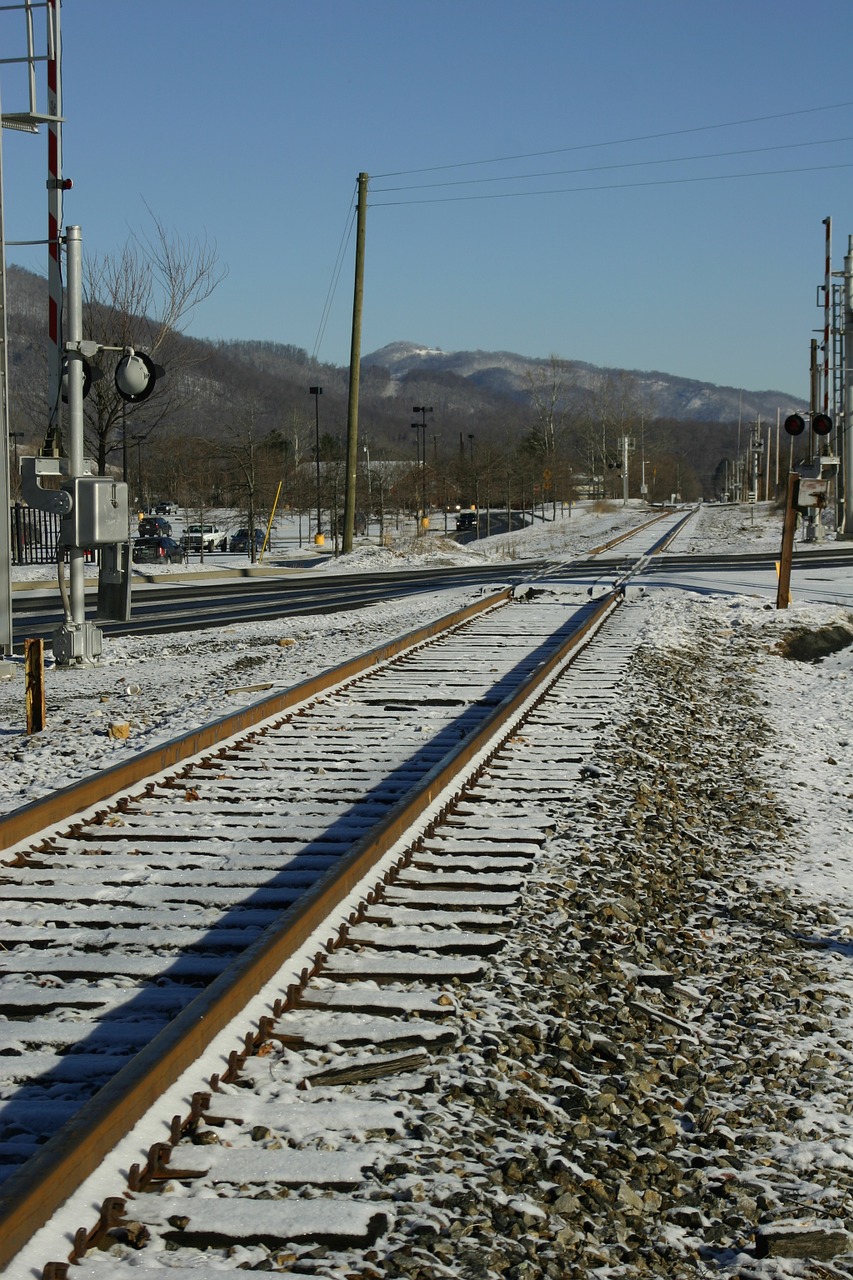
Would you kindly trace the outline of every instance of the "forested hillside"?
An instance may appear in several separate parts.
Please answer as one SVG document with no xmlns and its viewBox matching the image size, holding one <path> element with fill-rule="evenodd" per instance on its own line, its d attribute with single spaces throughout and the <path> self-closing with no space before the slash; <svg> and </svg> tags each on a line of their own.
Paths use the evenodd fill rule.
<svg viewBox="0 0 853 1280">
<path fill-rule="evenodd" d="M 359 458 L 362 505 L 416 508 L 425 492 L 429 506 L 474 502 L 549 503 L 581 496 L 623 496 L 622 439 L 629 438 L 629 495 L 638 496 L 644 478 L 649 500 L 714 498 L 734 483 L 736 458 L 745 458 L 751 421 L 775 424 L 777 412 L 800 406 L 772 392 L 748 393 L 663 374 L 603 369 L 549 355 L 535 360 L 507 353 L 469 352 L 445 353 L 401 342 L 364 357 L 360 384 Z M 280 481 L 285 502 L 308 509 L 316 502 L 318 438 L 323 503 L 332 510 L 342 499 L 349 369 L 314 361 L 298 346 L 254 341 L 207 342 L 160 330 L 158 357 L 167 374 L 148 401 L 127 405 L 116 396 L 111 377 L 116 357 L 106 352 L 99 360 L 105 373 L 86 400 L 87 451 L 102 472 L 125 475 L 141 505 L 166 497 L 200 506 L 227 501 L 258 512 L 268 509 Z M 18 453 L 36 452 L 43 444 L 46 422 L 47 281 L 32 273 L 10 266 L 7 281 L 10 360 L 10 425 Z M 134 344 L 143 351 L 154 333 L 153 321 L 89 299 L 84 307 L 85 335 L 106 345 Z"/>
</svg>

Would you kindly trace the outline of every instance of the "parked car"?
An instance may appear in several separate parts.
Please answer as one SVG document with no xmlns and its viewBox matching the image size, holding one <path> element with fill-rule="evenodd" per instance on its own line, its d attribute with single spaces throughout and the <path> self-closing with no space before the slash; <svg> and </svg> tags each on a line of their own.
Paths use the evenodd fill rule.
<svg viewBox="0 0 853 1280">
<path fill-rule="evenodd" d="M 248 529 L 242 527 L 230 538 L 229 548 L 230 552 L 248 554 L 250 547 L 250 538 Z M 260 552 L 264 543 L 264 530 L 256 528 L 254 532 L 254 537 L 256 553 Z"/>
<path fill-rule="evenodd" d="M 203 549 L 209 552 L 216 549 L 225 550 L 227 546 L 227 534 L 212 524 L 193 524 L 188 526 L 181 539 L 184 549 L 191 552 L 199 552 Z"/>
<path fill-rule="evenodd" d="M 132 551 L 132 560 L 137 563 L 183 563 L 184 553 L 179 543 L 167 536 L 158 537 L 140 537 L 134 541 Z"/>
<path fill-rule="evenodd" d="M 170 537 L 172 530 L 170 522 L 158 516 L 147 516 L 140 519 L 137 533 L 139 537 Z"/>
</svg>

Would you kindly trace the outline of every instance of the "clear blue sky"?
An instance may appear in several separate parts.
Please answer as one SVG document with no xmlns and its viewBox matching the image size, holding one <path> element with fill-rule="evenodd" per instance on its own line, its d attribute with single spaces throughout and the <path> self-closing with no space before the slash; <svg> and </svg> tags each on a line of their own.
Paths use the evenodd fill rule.
<svg viewBox="0 0 853 1280">
<path fill-rule="evenodd" d="M 815 294 L 824 277 L 824 217 L 833 218 L 833 268 L 840 271 L 853 225 L 853 5 L 847 0 L 398 0 L 145 0 L 66 0 L 62 7 L 65 174 L 75 182 L 65 201 L 65 224 L 80 224 L 87 252 L 115 252 L 130 233 L 151 227 L 146 205 L 181 236 L 213 240 L 229 275 L 194 317 L 190 332 L 209 338 L 252 338 L 297 344 L 338 365 L 349 362 L 354 236 L 348 243 L 325 327 L 322 317 L 361 170 L 370 173 L 362 352 L 402 339 L 450 350 L 506 350 L 672 374 L 807 397 L 809 344 L 824 325 Z M 46 226 L 46 140 L 2 131 L 7 241 L 37 238 Z M 2 110 L 24 110 L 23 83 L 15 68 L 1 67 Z M 2 56 L 23 52 L 23 22 L 14 14 L 0 14 Z M 45 272 L 46 250 L 8 247 L 8 260 Z"/>
</svg>

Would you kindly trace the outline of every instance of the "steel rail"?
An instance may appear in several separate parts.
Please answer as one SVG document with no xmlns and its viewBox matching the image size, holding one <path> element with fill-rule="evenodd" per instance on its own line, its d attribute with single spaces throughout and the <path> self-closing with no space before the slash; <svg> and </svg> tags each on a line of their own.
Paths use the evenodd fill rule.
<svg viewBox="0 0 853 1280">
<path fill-rule="evenodd" d="M 651 547 L 646 554 L 650 557 L 659 555 L 668 548 L 671 543 L 684 527 L 696 512 L 696 508 L 694 507 Z"/>
<path fill-rule="evenodd" d="M 587 554 L 590 560 L 595 556 L 612 549 L 632 537 L 655 525 L 661 520 L 673 514 L 672 509 L 667 509 L 649 520 L 618 535 L 609 541 L 594 548 Z"/>
<path fill-rule="evenodd" d="M 300 579 L 277 580 L 271 584 L 248 578 L 237 583 L 199 584 L 194 587 L 154 587 L 145 596 L 136 597 L 133 616 L 126 622 L 104 620 L 101 625 L 106 635 L 152 635 L 179 630 L 195 630 L 216 624 L 225 612 L 234 622 L 250 622 L 359 608 L 379 602 L 425 592 L 481 586 L 494 589 L 495 580 L 513 585 L 525 570 L 525 566 L 508 570 L 504 568 L 452 569 L 445 573 L 418 571 L 414 574 L 349 575 L 324 581 Z M 26 636 L 39 636 L 48 640 L 57 622 L 57 603 L 29 599 L 14 611 L 14 649 L 21 652 Z M 540 562 L 530 562 L 529 569 L 534 571 Z"/>
<path fill-rule="evenodd" d="M 0 851 L 7 850 L 45 828 L 53 826 L 198 754 L 276 714 L 283 712 L 415 646 L 450 630 L 490 608 L 504 603 L 510 598 L 511 588 L 505 588 L 332 668 L 292 686 L 280 693 L 269 695 L 225 717 L 211 721 L 190 732 L 139 753 L 129 760 L 95 773 L 80 781 L 21 807 L 0 818 Z"/>
<path fill-rule="evenodd" d="M 195 1060 L 353 892 L 362 880 L 481 753 L 509 721 L 507 735 L 513 732 L 517 713 L 532 696 L 543 697 L 564 666 L 584 648 L 595 631 L 620 603 L 620 593 L 613 591 L 589 606 L 586 617 L 561 646 L 493 710 L 480 726 L 427 774 L 415 791 L 399 801 L 380 824 L 354 844 L 335 869 L 287 911 L 232 966 L 197 997 L 27 1162 L 0 1187 L 0 1268 L 4 1267 L 99 1165 L 115 1146 Z"/>
</svg>

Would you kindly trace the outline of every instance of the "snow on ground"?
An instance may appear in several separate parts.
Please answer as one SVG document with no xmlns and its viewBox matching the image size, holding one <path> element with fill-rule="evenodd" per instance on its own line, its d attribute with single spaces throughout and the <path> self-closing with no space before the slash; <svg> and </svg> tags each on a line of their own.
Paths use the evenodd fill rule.
<svg viewBox="0 0 853 1280">
<path fill-rule="evenodd" d="M 846 1015 L 853 1001 L 850 961 L 853 920 L 853 614 L 848 587 L 834 602 L 810 602 L 805 579 L 796 579 L 791 608 L 776 611 L 766 589 L 733 594 L 730 573 L 724 588 L 682 589 L 651 584 L 641 606 L 649 616 L 648 643 L 665 655 L 689 652 L 699 627 L 723 649 L 730 645 L 739 679 L 751 688 L 770 730 L 769 744 L 755 747 L 754 770 L 776 794 L 790 836 L 785 845 L 770 839 L 763 874 L 805 904 L 822 904 L 827 922 L 823 938 L 835 992 Z M 96 669 L 47 670 L 48 728 L 32 739 L 23 732 L 24 704 L 22 671 L 0 684 L 0 769 L 6 785 L 1 807 L 15 807 L 48 790 L 261 697 L 267 688 L 281 689 L 471 599 L 478 589 L 451 590 L 338 615 L 321 615 L 157 637 L 107 639 L 103 661 Z M 384 548 L 364 544 L 344 561 L 306 549 L 310 570 L 324 573 L 441 562 L 491 561 L 500 582 L 500 564 L 528 558 L 571 559 L 647 518 L 639 509 L 615 507 L 602 511 L 586 509 L 522 532 L 460 547 L 433 535 L 419 540 L 403 533 Z M 675 551 L 742 550 L 779 551 L 782 515 L 767 508 L 702 507 L 674 545 Z M 847 1132 L 848 1120 L 829 1095 L 808 1100 L 816 1133 Z M 806 1271 L 776 1260 L 761 1276 L 840 1274 L 834 1271 Z M 210 557 L 205 573 L 233 567 L 234 557 Z M 293 560 L 294 547 L 273 543 L 273 562 Z M 131 725 L 128 740 L 110 738 L 108 727 L 118 721 Z M 830 553 L 837 544 L 827 539 L 822 548 Z"/>
<path fill-rule="evenodd" d="M 43 733 L 28 737 L 25 732 L 25 694 L 22 662 L 13 662 L 14 674 L 0 682 L 0 811 L 14 808 L 137 751 L 153 746 L 295 683 L 462 605 L 480 594 L 479 586 L 425 594 L 344 614 L 322 614 L 161 636 L 106 638 L 102 662 L 95 668 L 60 669 L 48 657 L 46 677 L 47 726 Z M 278 522 L 265 566 L 271 573 L 298 562 L 310 573 L 328 574 L 414 568 L 440 564 L 495 564 L 495 584 L 501 583 L 500 566 L 534 558 L 572 559 L 650 519 L 652 513 L 638 505 L 576 504 L 572 511 L 514 533 L 458 544 L 442 535 L 443 515 L 433 519 L 439 528 L 422 538 L 407 530 L 388 530 L 385 547 L 363 539 L 349 557 L 339 557 L 299 544 L 296 524 Z M 838 619 L 838 607 L 798 605 L 777 616 L 748 597 L 741 602 L 658 590 L 653 606 L 660 611 L 660 635 L 676 637 L 679 627 L 689 627 L 692 609 L 718 609 L 730 624 L 742 625 L 732 614 L 748 616 L 766 639 L 756 639 L 757 657 L 794 621 L 810 627 Z M 672 546 L 676 552 L 707 551 L 711 545 L 730 550 L 777 550 L 781 540 L 781 514 L 768 507 L 704 506 Z M 817 723 L 833 724 L 833 702 L 841 702 L 848 671 L 844 654 L 832 660 L 832 676 L 819 678 L 829 667 L 809 668 L 779 662 L 775 687 L 783 691 L 781 725 L 797 722 L 791 708 L 801 697 L 811 737 L 825 738 Z M 192 560 L 188 571 L 212 575 L 247 565 L 244 558 L 222 553 Z M 52 566 L 15 567 L 12 588 L 24 591 L 56 580 Z M 157 576 L 182 577 L 188 572 L 181 566 L 156 566 Z M 111 737 L 111 725 L 130 725 L 128 738 Z M 829 705 L 818 713 L 816 703 L 829 689 Z M 213 513 L 225 528 L 236 522 Z M 183 525 L 175 519 L 172 533 L 179 537 Z M 837 742 L 831 752 L 844 754 Z"/>
<path fill-rule="evenodd" d="M 47 727 L 40 735 L 26 735 L 23 665 L 15 660 L 11 677 L 0 680 L 0 811 L 12 809 L 83 776 L 296 683 L 466 603 L 481 593 L 478 587 L 440 591 L 342 614 L 320 614 L 161 636 L 106 638 L 102 662 L 95 668 L 57 669 L 48 658 L 46 677 Z M 778 777 L 779 796 L 801 816 L 802 840 L 795 872 L 803 890 L 831 899 L 853 933 L 853 782 L 853 648 L 847 647 L 816 662 L 791 661 L 780 655 L 781 640 L 795 629 L 853 628 L 853 613 L 842 604 L 810 603 L 797 583 L 791 608 L 778 612 L 763 594 L 731 595 L 729 575 L 725 592 L 652 589 L 647 604 L 655 613 L 655 642 L 663 648 L 677 648 L 699 613 L 716 618 L 720 637 L 750 635 L 754 662 L 744 676 L 758 686 L 778 748 L 757 757 L 755 765 Z M 650 513 L 634 506 L 575 506 L 572 514 L 513 533 L 460 546 L 436 533 L 420 539 L 407 532 L 396 533 L 385 548 L 363 541 L 350 557 L 337 558 L 304 548 L 309 572 L 334 573 L 455 563 L 493 562 L 498 585 L 501 565 L 539 557 L 571 559 L 645 521 Z M 781 542 L 781 514 L 768 507 L 703 506 L 673 545 L 673 551 L 777 550 Z M 274 540 L 270 567 L 293 561 L 292 530 L 282 524 Z M 206 574 L 234 568 L 235 556 L 205 557 Z M 14 569 L 14 584 L 25 590 L 44 569 Z M 128 738 L 110 736 L 114 724 L 129 725 Z M 841 544 L 828 540 L 820 546 L 828 552 Z M 178 565 L 162 573 L 181 574 Z"/>
</svg>

